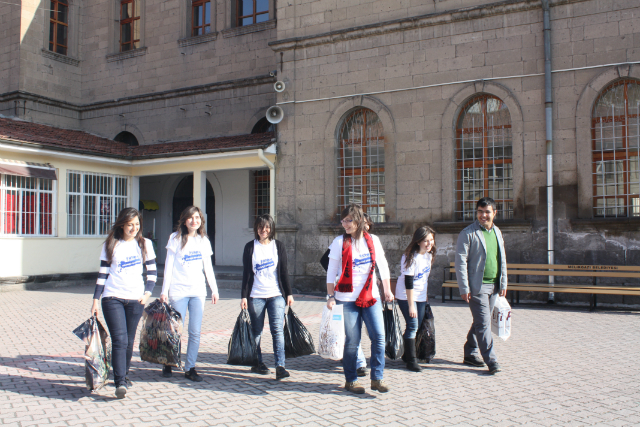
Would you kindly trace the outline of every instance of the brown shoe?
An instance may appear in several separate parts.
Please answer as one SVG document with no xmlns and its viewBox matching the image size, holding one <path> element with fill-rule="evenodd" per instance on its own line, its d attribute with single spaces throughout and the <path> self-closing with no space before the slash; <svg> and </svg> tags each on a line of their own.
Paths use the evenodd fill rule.
<svg viewBox="0 0 640 427">
<path fill-rule="evenodd" d="M 390 391 L 390 388 L 385 384 L 383 380 L 371 380 L 371 388 L 372 390 L 376 390 L 382 393 L 386 393 L 386 392 Z"/>
<path fill-rule="evenodd" d="M 364 387 L 362 387 L 358 381 L 353 381 L 355 382 L 346 382 L 345 385 L 345 389 L 353 393 L 358 394 L 364 394 L 365 390 Z"/>
</svg>

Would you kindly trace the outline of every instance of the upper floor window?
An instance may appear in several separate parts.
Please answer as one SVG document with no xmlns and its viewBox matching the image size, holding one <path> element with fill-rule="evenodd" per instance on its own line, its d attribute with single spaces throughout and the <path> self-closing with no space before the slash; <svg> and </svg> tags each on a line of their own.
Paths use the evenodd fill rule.
<svg viewBox="0 0 640 427">
<path fill-rule="evenodd" d="M 120 0 L 120 51 L 122 52 L 140 48 L 140 0 Z"/>
<path fill-rule="evenodd" d="M 385 222 L 385 160 L 383 127 L 377 115 L 371 110 L 364 108 L 358 108 L 347 116 L 339 131 L 338 138 L 338 169 L 339 181 L 338 206 L 340 211 L 351 203 L 357 203 L 362 205 L 364 211 L 369 214 L 373 222 Z"/>
<path fill-rule="evenodd" d="M 4 174 L 0 174 L 0 234 L 9 235 L 53 235 L 55 220 L 54 197 L 55 181 L 51 179 Z"/>
<path fill-rule="evenodd" d="M 49 50 L 63 55 L 67 55 L 68 49 L 68 35 L 69 9 L 67 0 L 51 0 L 50 5 L 50 20 L 49 43 Z"/>
<path fill-rule="evenodd" d="M 137 139 L 132 133 L 125 131 L 118 133 L 114 139 L 116 141 L 125 143 L 131 146 L 138 146 L 139 144 Z"/>
<path fill-rule="evenodd" d="M 93 236 L 107 235 L 119 212 L 127 205 L 128 197 L 128 178 L 124 176 L 101 174 L 73 171 L 68 171 L 67 180 L 67 187 L 68 235 Z"/>
<path fill-rule="evenodd" d="M 621 217 L 640 216 L 640 167 L 639 163 L 640 141 L 640 83 L 634 80 L 620 80 L 606 87 L 594 104 L 592 116 L 593 178 L 593 211 L 595 217 Z"/>
<path fill-rule="evenodd" d="M 269 20 L 269 0 L 237 0 L 237 26 L 243 26 L 266 21 Z"/>
<path fill-rule="evenodd" d="M 251 133 L 253 134 L 270 132 L 274 132 L 275 130 L 275 126 L 274 124 L 269 122 L 265 117 L 263 117 L 256 123 L 252 129 Z"/>
<path fill-rule="evenodd" d="M 208 0 L 193 0 L 192 5 L 192 25 L 191 36 L 197 36 L 211 33 L 211 2 Z"/>
<path fill-rule="evenodd" d="M 499 99 L 490 95 L 480 95 L 469 100 L 463 108 L 457 124 L 456 135 L 456 216 L 457 220 L 475 220 L 476 201 L 483 197 L 490 197 L 495 200 L 498 212 L 496 218 L 507 219 L 513 218 L 512 144 L 510 114 L 506 105 Z"/>
</svg>

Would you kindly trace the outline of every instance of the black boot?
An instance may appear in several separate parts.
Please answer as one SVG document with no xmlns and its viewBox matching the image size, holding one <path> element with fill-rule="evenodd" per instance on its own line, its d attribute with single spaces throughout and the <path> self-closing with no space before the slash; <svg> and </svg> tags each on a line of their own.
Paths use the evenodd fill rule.
<svg viewBox="0 0 640 427">
<path fill-rule="evenodd" d="M 406 366 L 408 370 L 416 372 L 421 372 L 422 370 L 420 366 L 418 365 L 416 357 L 416 350 L 415 339 L 404 339 L 404 353 L 406 357 Z"/>
</svg>

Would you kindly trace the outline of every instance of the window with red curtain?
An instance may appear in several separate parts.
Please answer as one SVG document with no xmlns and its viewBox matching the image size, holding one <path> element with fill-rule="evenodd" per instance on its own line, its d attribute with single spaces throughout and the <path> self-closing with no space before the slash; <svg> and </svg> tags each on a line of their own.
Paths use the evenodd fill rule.
<svg viewBox="0 0 640 427">
<path fill-rule="evenodd" d="M 53 206 L 53 180 L 4 174 L 0 176 L 0 228 L 1 234 L 23 235 L 53 235 L 53 217 L 54 213 Z"/>
</svg>

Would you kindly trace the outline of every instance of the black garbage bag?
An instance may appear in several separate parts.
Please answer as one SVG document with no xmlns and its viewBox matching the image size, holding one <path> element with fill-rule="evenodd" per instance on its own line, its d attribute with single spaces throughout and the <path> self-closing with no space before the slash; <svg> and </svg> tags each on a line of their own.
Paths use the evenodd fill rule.
<svg viewBox="0 0 640 427">
<path fill-rule="evenodd" d="M 394 360 L 401 358 L 404 352 L 404 344 L 396 301 L 392 301 L 392 307 L 390 310 L 387 303 L 385 302 L 383 313 L 385 329 L 385 354 L 389 359 Z"/>
<path fill-rule="evenodd" d="M 435 327 L 434 318 L 431 307 L 428 303 L 425 308 L 425 315 L 423 321 L 419 327 L 416 336 L 416 348 L 417 358 L 421 361 L 428 363 L 436 356 L 436 346 Z"/>
<path fill-rule="evenodd" d="M 228 345 L 228 355 L 227 364 L 249 366 L 256 366 L 258 363 L 257 349 L 255 339 L 252 331 L 250 318 L 247 310 L 243 309 L 238 317 Z"/>
<path fill-rule="evenodd" d="M 285 351 L 285 357 L 288 359 L 308 355 L 315 353 L 315 348 L 312 336 L 290 307 L 285 317 L 284 331 Z"/>
<path fill-rule="evenodd" d="M 107 383 L 111 364 L 111 340 L 108 333 L 96 316 L 93 316 L 76 328 L 73 332 L 79 338 L 86 344 L 84 356 L 85 360 L 85 378 L 87 387 L 91 392 L 100 389 Z"/>
<path fill-rule="evenodd" d="M 180 313 L 168 304 L 157 299 L 144 309 L 142 321 L 143 325 L 140 336 L 140 356 L 143 361 L 175 367 L 181 367 L 181 339 L 183 324 Z"/>
</svg>

